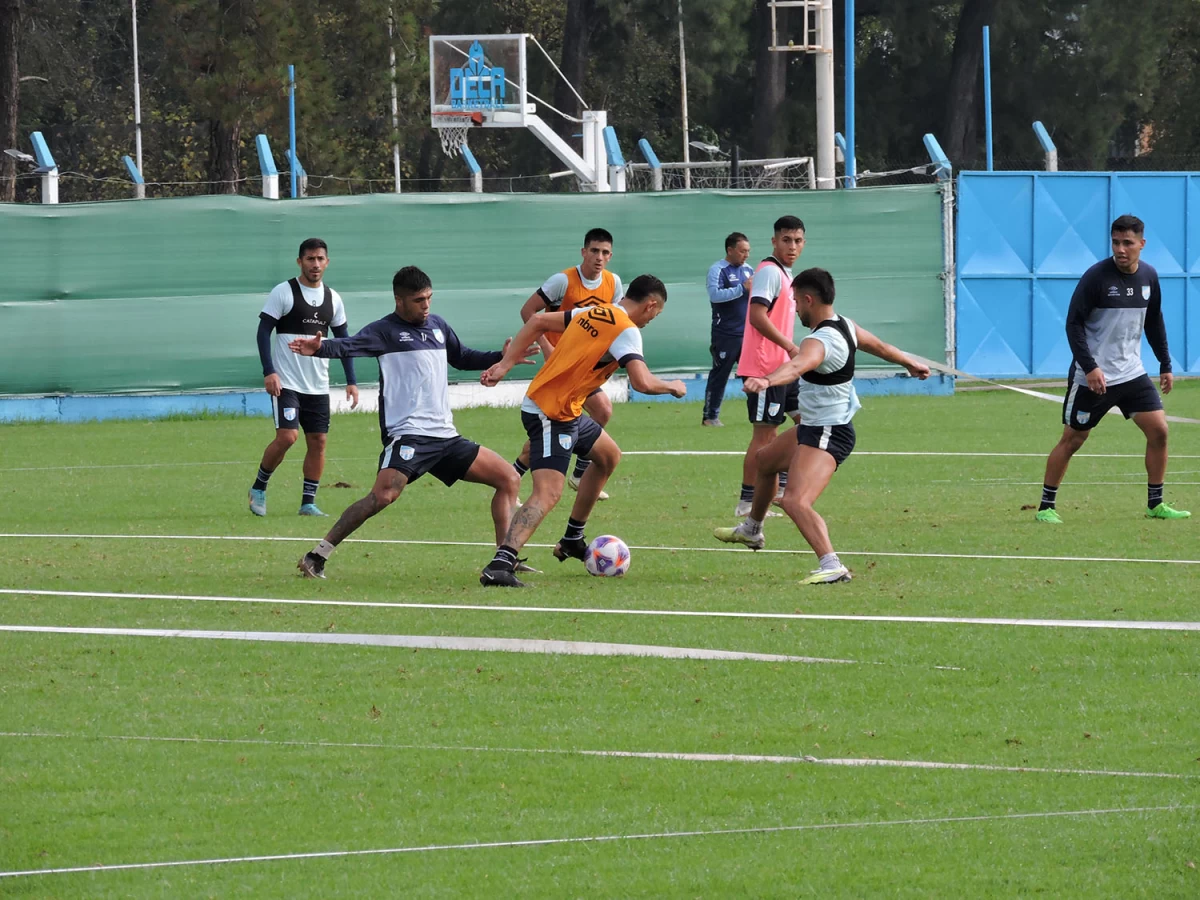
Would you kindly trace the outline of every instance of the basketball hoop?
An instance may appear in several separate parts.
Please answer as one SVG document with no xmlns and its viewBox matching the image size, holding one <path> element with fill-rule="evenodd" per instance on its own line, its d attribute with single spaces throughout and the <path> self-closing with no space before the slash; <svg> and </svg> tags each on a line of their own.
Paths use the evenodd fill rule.
<svg viewBox="0 0 1200 900">
<path fill-rule="evenodd" d="M 452 157 L 458 155 L 467 143 L 467 132 L 473 126 L 481 126 L 483 122 L 483 115 L 481 111 L 467 112 L 452 111 L 446 112 L 436 110 L 433 114 L 434 127 L 438 130 L 440 143 L 444 153 Z"/>
</svg>

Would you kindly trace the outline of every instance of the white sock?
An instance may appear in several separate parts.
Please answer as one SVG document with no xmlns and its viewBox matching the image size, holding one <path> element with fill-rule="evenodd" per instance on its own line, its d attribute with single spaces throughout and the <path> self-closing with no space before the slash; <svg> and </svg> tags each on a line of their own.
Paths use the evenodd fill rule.
<svg viewBox="0 0 1200 900">
<path fill-rule="evenodd" d="M 819 569 L 826 570 L 840 568 L 842 565 L 838 556 L 834 551 L 819 558 Z"/>
<path fill-rule="evenodd" d="M 742 527 L 743 532 L 749 536 L 755 536 L 761 533 L 762 529 L 762 522 L 751 517 L 747 516 L 744 521 Z"/>
<path fill-rule="evenodd" d="M 334 545 L 325 540 L 321 540 L 311 552 L 327 561 L 336 548 Z"/>
</svg>

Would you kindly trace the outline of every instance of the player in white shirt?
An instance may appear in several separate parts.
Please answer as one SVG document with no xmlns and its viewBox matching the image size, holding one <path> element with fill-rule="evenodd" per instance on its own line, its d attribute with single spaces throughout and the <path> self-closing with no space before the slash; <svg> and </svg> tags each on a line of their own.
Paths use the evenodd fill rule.
<svg viewBox="0 0 1200 900">
<path fill-rule="evenodd" d="M 323 274 L 329 262 L 326 242 L 316 237 L 301 242 L 297 262 L 301 275 L 275 286 L 261 311 L 257 339 L 264 377 L 264 387 L 271 398 L 276 437 L 265 449 L 256 478 L 249 492 L 249 510 L 256 515 L 266 516 L 266 489 L 271 476 L 298 437 L 299 428 L 304 428 L 307 449 L 303 465 L 304 481 L 299 515 L 324 516 L 314 501 L 323 470 L 330 419 L 328 360 L 298 356 L 288 347 L 291 340 L 320 333 L 343 337 L 350 333 L 341 296 L 323 283 Z M 345 358 L 346 396 L 356 408 L 359 396 L 352 360 Z"/>
<path fill-rule="evenodd" d="M 757 551 L 765 546 L 762 524 L 775 493 L 776 473 L 787 470 L 790 477 L 780 504 L 819 558 L 819 565 L 801 583 L 816 584 L 850 581 L 851 575 L 835 553 L 824 521 L 813 506 L 842 462 L 852 453 L 857 437 L 851 420 L 861 407 L 853 383 L 856 350 L 861 350 L 906 368 L 911 376 L 924 379 L 931 373 L 928 367 L 834 312 L 835 287 L 831 274 L 821 268 L 810 268 L 793 278 L 791 286 L 801 324 L 812 331 L 798 345 L 798 352 L 768 375 L 745 378 L 744 391 L 761 393 L 772 387 L 792 383 L 799 377 L 799 426 L 782 434 L 756 454 L 757 476 L 751 512 L 740 526 L 714 529 L 714 536 L 727 543 L 741 543 Z"/>
</svg>

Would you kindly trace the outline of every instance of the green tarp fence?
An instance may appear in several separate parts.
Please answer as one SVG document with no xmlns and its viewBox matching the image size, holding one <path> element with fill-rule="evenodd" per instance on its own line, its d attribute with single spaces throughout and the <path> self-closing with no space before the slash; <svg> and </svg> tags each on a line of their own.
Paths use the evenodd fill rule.
<svg viewBox="0 0 1200 900">
<path fill-rule="evenodd" d="M 518 329 L 520 305 L 551 274 L 577 264 L 584 231 L 598 225 L 615 234 L 612 268 L 626 282 L 646 271 L 667 283 L 671 302 L 644 335 L 648 363 L 657 370 L 707 370 L 710 314 L 704 282 L 708 266 L 722 256 L 725 234 L 738 230 L 750 236 L 753 262 L 770 253 L 771 224 L 781 214 L 799 215 L 807 225 L 808 244 L 797 268 L 827 267 L 837 279 L 837 308 L 893 343 L 935 359 L 944 357 L 941 198 L 937 185 L 818 192 L 711 192 L 577 195 L 465 194 L 379 195 L 284 202 L 241 197 L 209 197 L 45 206 L 0 204 L 0 246 L 5 247 L 8 290 L 0 298 L 0 326 L 10 346 L 0 365 L 0 394 L 178 391 L 262 386 L 255 337 L 259 312 L 271 287 L 297 273 L 295 262 L 299 241 L 315 235 L 328 241 L 331 261 L 325 280 L 343 295 L 352 331 L 392 311 L 391 276 L 402 265 L 416 264 L 429 273 L 434 285 L 433 310 L 447 319 L 469 347 L 496 348 Z M 359 362 L 360 382 L 378 378 L 373 361 Z"/>
</svg>

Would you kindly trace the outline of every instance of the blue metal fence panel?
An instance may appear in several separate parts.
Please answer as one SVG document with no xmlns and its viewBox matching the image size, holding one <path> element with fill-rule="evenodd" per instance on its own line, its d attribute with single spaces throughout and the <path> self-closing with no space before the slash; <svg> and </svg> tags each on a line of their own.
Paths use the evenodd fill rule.
<svg viewBox="0 0 1200 900">
<path fill-rule="evenodd" d="M 1166 173 L 963 172 L 958 180 L 956 348 L 960 368 L 987 376 L 1065 375 L 1071 359 L 1064 332 L 1067 308 L 1077 280 L 1088 267 L 1110 254 L 1108 226 L 1117 215 L 1130 212 L 1146 222 L 1144 259 L 1159 271 L 1165 317 L 1174 370 L 1200 375 L 1200 174 Z M 1150 373 L 1157 374 L 1157 361 L 1144 343 L 1142 356 Z"/>
</svg>

